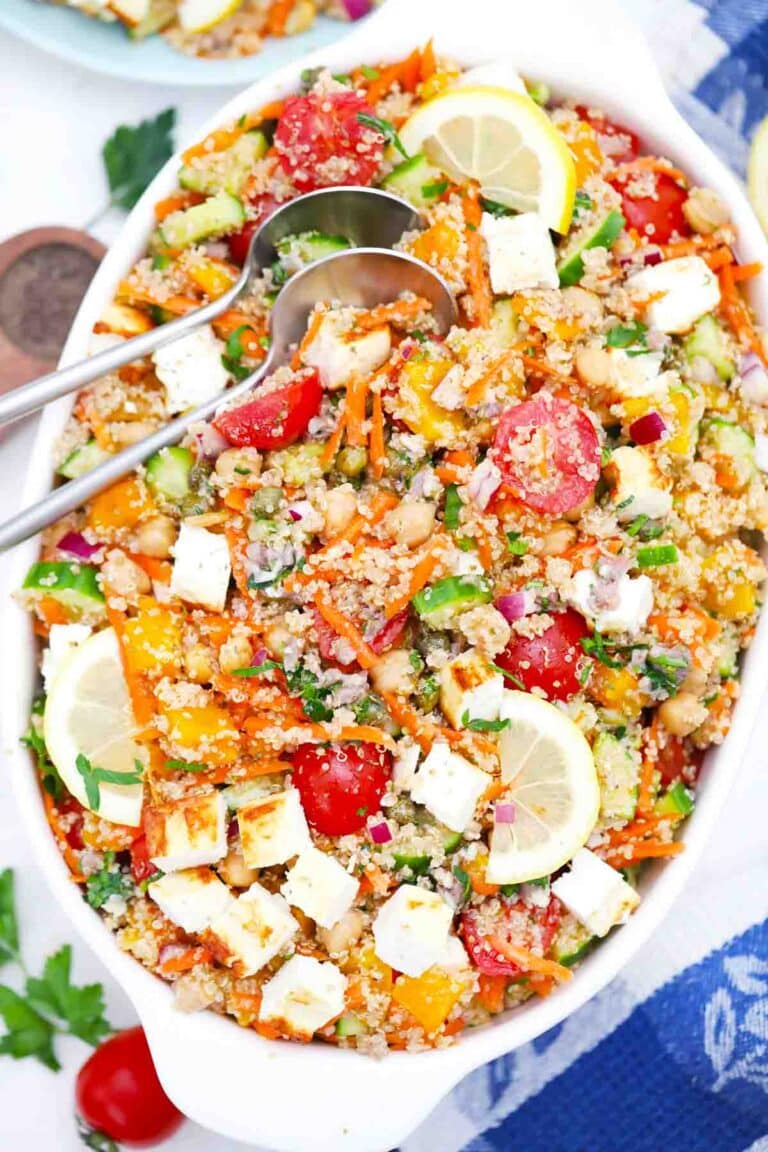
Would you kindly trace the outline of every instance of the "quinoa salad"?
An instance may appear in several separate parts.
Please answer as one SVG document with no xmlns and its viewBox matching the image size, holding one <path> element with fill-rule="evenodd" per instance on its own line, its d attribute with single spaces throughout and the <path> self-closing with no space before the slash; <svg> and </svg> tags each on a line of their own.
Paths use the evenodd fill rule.
<svg viewBox="0 0 768 1152">
<path fill-rule="evenodd" d="M 741 253 L 727 205 L 598 109 L 551 98 L 545 86 L 487 66 L 465 71 L 426 45 L 396 63 L 303 74 L 301 91 L 217 130 L 183 154 L 177 191 L 158 204 L 147 253 L 126 276 L 93 332 L 94 350 L 148 330 L 223 294 L 237 278 L 254 231 L 281 202 L 326 185 L 378 185 L 412 202 L 425 223 L 397 246 L 441 273 L 457 299 L 460 321 L 441 337 L 426 301 L 408 294 L 369 310 L 319 301 L 293 357 L 242 403 L 222 402 L 218 416 L 49 529 L 20 593 L 41 640 L 43 684 L 27 734 L 51 828 L 74 881 L 124 949 L 171 987 L 180 1011 L 211 1009 L 266 1037 L 321 1041 L 371 1054 L 439 1047 L 532 997 L 554 995 L 587 953 L 637 909 L 642 868 L 683 851 L 679 833 L 693 807 L 704 750 L 725 740 L 739 689 L 739 658 L 753 636 L 765 572 L 759 549 L 768 520 L 767 349 L 742 290 L 762 270 Z M 249 295 L 215 322 L 81 391 L 58 449 L 57 473 L 70 479 L 255 370 L 269 345 L 269 311 L 282 286 L 301 266 L 348 246 L 347 238 L 312 232 L 286 237 Z"/>
</svg>

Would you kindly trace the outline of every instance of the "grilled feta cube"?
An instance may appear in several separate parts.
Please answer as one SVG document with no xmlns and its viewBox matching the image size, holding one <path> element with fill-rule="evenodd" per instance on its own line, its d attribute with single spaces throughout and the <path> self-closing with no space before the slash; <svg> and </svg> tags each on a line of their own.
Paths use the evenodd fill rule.
<svg viewBox="0 0 768 1152">
<path fill-rule="evenodd" d="M 664 480 L 653 458 L 640 447 L 621 446 L 614 450 L 604 470 L 606 477 L 613 487 L 612 502 L 619 522 L 628 522 L 643 514 L 651 519 L 664 519 L 672 510 L 672 496 L 670 491 L 664 487 Z"/>
<path fill-rule="evenodd" d="M 616 871 L 588 849 L 583 848 L 573 858 L 569 871 L 560 876 L 552 885 L 552 892 L 583 925 L 596 936 L 605 936 L 614 925 L 625 922 L 640 902 L 639 894 Z"/>
<path fill-rule="evenodd" d="M 440 672 L 440 703 L 442 710 L 454 728 L 459 729 L 465 727 L 464 716 L 468 714 L 469 719 L 492 721 L 498 719 L 504 691 L 504 679 L 502 675 L 492 670 L 487 663 L 473 648 L 443 666 Z"/>
<path fill-rule="evenodd" d="M 173 547 L 174 561 L 170 585 L 171 593 L 185 601 L 201 605 L 214 612 L 220 612 L 224 610 L 231 574 L 231 561 L 226 537 L 199 526 L 182 523 L 178 537 Z"/>
<path fill-rule="evenodd" d="M 642 630 L 653 608 L 653 583 L 645 574 L 634 578 L 624 574 L 617 579 L 612 595 L 613 607 L 601 606 L 598 593 L 601 585 L 600 577 L 592 570 L 581 570 L 572 578 L 571 604 L 583 615 L 592 621 L 596 630 L 601 633 L 613 633 L 620 632 L 635 636 Z"/>
<path fill-rule="evenodd" d="M 282 864 L 311 846 L 311 837 L 298 791 L 294 788 L 247 803 L 238 809 L 237 816 L 243 856 L 247 865 L 256 868 Z"/>
<path fill-rule="evenodd" d="M 215 336 L 209 325 L 204 325 L 178 340 L 154 352 L 152 357 L 157 377 L 165 387 L 167 408 L 170 413 L 177 413 L 199 406 L 223 392 L 229 380 L 229 375 L 222 362 L 224 346 Z"/>
<path fill-rule="evenodd" d="M 508 295 L 520 290 L 540 288 L 559 288 L 555 250 L 545 221 L 537 213 L 522 213 L 516 216 L 497 217 L 485 212 L 482 217 L 480 231 L 488 246 L 489 271 L 493 292 L 498 295 Z"/>
<path fill-rule="evenodd" d="M 675 377 L 675 373 L 661 372 L 663 357 L 662 352 L 647 352 L 641 355 L 630 356 L 624 348 L 608 348 L 606 352 L 610 359 L 610 373 L 611 383 L 617 395 L 624 399 L 632 399 L 648 397 L 664 397 L 667 393 L 671 377 Z"/>
<path fill-rule="evenodd" d="M 375 953 L 380 960 L 400 972 L 416 977 L 446 957 L 453 911 L 439 894 L 405 883 L 383 904 L 373 923 Z"/>
<path fill-rule="evenodd" d="M 233 901 L 232 893 L 210 868 L 200 867 L 167 874 L 148 886 L 147 894 L 158 906 L 168 919 L 188 933 L 198 933 L 209 927 L 212 921 L 224 913 Z"/>
<path fill-rule="evenodd" d="M 453 831 L 463 832 L 473 818 L 476 805 L 491 781 L 491 777 L 458 754 L 451 751 L 447 743 L 435 742 L 416 773 L 411 788 L 411 797 L 417 803 L 423 804 L 434 817 Z"/>
<path fill-rule="evenodd" d="M 298 931 L 299 926 L 284 898 L 267 890 L 257 882 L 232 901 L 224 912 L 213 920 L 206 936 L 206 940 L 219 961 L 235 969 L 238 974 L 245 976 L 254 974 L 282 951 Z"/>
<path fill-rule="evenodd" d="M 628 291 L 639 301 L 647 300 L 644 317 L 649 325 L 669 334 L 687 333 L 700 317 L 714 310 L 720 304 L 720 292 L 718 278 L 699 255 L 667 260 L 638 272 L 627 281 Z"/>
<path fill-rule="evenodd" d="M 394 786 L 397 791 L 409 791 L 412 785 L 415 773 L 419 763 L 421 753 L 418 745 L 405 738 L 397 741 L 397 751 L 393 766 L 393 773 L 392 778 Z"/>
<path fill-rule="evenodd" d="M 388 326 L 378 328 L 352 339 L 348 338 L 348 324 L 343 315 L 329 311 L 323 319 L 314 338 L 303 353 L 303 363 L 318 370 L 322 384 L 330 390 L 341 388 L 355 375 L 370 375 L 385 363 L 389 357 L 391 349 L 391 338 Z"/>
<path fill-rule="evenodd" d="M 150 806 L 145 810 L 144 827 L 147 843 L 148 856 L 159 869 L 166 873 L 212 864 L 224 857 L 227 852 L 226 804 L 220 792 L 212 792 L 207 794 L 188 797 L 167 804 Z"/>
<path fill-rule="evenodd" d="M 54 625 L 50 629 L 48 640 L 48 648 L 44 651 L 42 659 L 42 673 L 45 689 L 48 693 L 56 676 L 69 655 L 90 635 L 92 630 L 89 626 L 81 624 Z"/>
<path fill-rule="evenodd" d="M 280 890 L 290 904 L 298 908 L 323 928 L 330 928 L 340 920 L 351 907 L 356 897 L 359 885 L 358 881 L 347 872 L 336 858 L 313 847 L 303 850 L 288 873 Z"/>
<path fill-rule="evenodd" d="M 344 1010 L 347 979 L 331 961 L 322 962 L 312 957 L 294 954 L 280 969 L 278 973 L 263 986 L 259 1017 L 261 1021 L 275 1025 L 282 1033 L 309 1040 L 315 1032 L 342 1014 Z"/>
<path fill-rule="evenodd" d="M 462 942 L 458 936 L 449 935 L 445 949 L 437 964 L 443 970 L 449 972 L 456 972 L 471 968 L 471 962 Z"/>
</svg>

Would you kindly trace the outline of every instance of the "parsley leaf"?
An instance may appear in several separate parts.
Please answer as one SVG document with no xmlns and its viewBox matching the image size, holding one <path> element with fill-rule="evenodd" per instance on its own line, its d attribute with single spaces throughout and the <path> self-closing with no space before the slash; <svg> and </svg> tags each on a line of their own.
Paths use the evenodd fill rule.
<svg viewBox="0 0 768 1152">
<path fill-rule="evenodd" d="M 92 1129 L 78 1117 L 76 1117 L 77 1127 L 79 1137 L 84 1146 L 92 1152 L 120 1152 L 118 1145 L 107 1135 L 97 1129 Z"/>
<path fill-rule="evenodd" d="M 102 154 L 108 181 L 111 205 L 131 210 L 156 174 L 174 152 L 173 131 L 175 126 L 176 112 L 175 108 L 168 108 L 153 119 L 145 120 L 134 126 L 121 125 L 104 144 Z"/>
<path fill-rule="evenodd" d="M 652 654 L 648 653 L 644 667 L 644 671 L 654 689 L 665 693 L 669 696 L 676 694 L 682 681 L 685 677 L 689 664 L 688 659 L 662 654 Z"/>
<path fill-rule="evenodd" d="M 619 349 L 637 348 L 634 354 L 640 354 L 641 350 L 647 352 L 647 326 L 638 320 L 627 325 L 618 324 L 613 326 L 606 334 L 606 346 Z"/>
<path fill-rule="evenodd" d="M 269 659 L 265 659 L 260 665 L 251 666 L 235 669 L 230 673 L 232 675 L 244 678 L 251 678 L 259 676 L 273 670 L 282 670 L 282 663 Z"/>
<path fill-rule="evenodd" d="M 477 732 L 488 732 L 497 733 L 509 727 L 511 722 L 508 718 L 496 720 L 470 719 L 469 711 L 465 710 L 461 718 L 464 726 L 467 730 Z"/>
<path fill-rule="evenodd" d="M 406 159 L 409 159 L 409 155 L 401 141 L 396 129 L 392 123 L 377 116 L 362 112 L 357 113 L 358 122 L 379 132 L 389 144 L 393 145 L 398 152 Z"/>
<path fill-rule="evenodd" d="M 526 555 L 528 551 L 528 542 L 521 537 L 521 533 L 516 531 L 510 531 L 506 533 L 507 541 L 507 552 L 513 555 L 520 556 Z"/>
<path fill-rule="evenodd" d="M 590 210 L 594 207 L 594 203 L 592 199 L 586 192 L 580 190 L 575 193 L 573 215 L 575 219 L 582 213 Z"/>
<path fill-rule="evenodd" d="M 582 638 L 581 643 L 583 650 L 587 655 L 591 655 L 607 667 L 614 669 L 624 667 L 625 661 L 615 658 L 606 651 L 604 639 L 600 632 L 595 631 L 592 636 Z"/>
<path fill-rule="evenodd" d="M 507 206 L 499 202 L 485 197 L 481 197 L 481 205 L 484 211 L 496 217 L 502 217 L 516 215 L 515 211 Z"/>
<path fill-rule="evenodd" d="M 521 679 L 506 669 L 494 663 L 490 663 L 490 667 L 501 674 L 508 679 L 521 691 L 528 691 Z"/>
<path fill-rule="evenodd" d="M 86 881 L 86 899 L 92 908 L 100 909 L 112 895 L 123 896 L 129 896 L 133 888 L 129 880 L 119 869 L 114 867 L 115 852 L 109 851 L 104 854 L 104 861 L 99 872 L 91 874 Z"/>
<path fill-rule="evenodd" d="M 421 186 L 421 193 L 424 198 L 429 200 L 438 198 L 446 192 L 449 186 L 447 179 L 433 182 L 426 183 Z"/>
<path fill-rule="evenodd" d="M 471 881 L 468 873 L 457 864 L 452 867 L 452 874 L 461 886 L 462 892 L 462 901 L 465 902 L 469 899 L 472 891 Z"/>
<path fill-rule="evenodd" d="M 242 336 L 245 331 L 253 331 L 250 325 L 243 324 L 233 331 L 227 339 L 224 352 L 221 356 L 221 362 L 224 367 L 235 380 L 242 380 L 252 373 L 253 369 L 242 364 L 241 360 L 246 353 L 242 343 Z"/>
<path fill-rule="evenodd" d="M 188 762 L 184 760 L 176 759 L 170 759 L 165 762 L 166 769 L 174 771 L 179 771 L 198 772 L 207 771 L 209 767 L 208 763 L 200 762 Z"/>
<path fill-rule="evenodd" d="M 102 984 L 93 984 L 79 987 L 71 983 L 71 945 L 65 945 L 46 960 L 41 978 L 28 978 L 26 985 L 26 996 L 28 1003 L 36 1011 L 56 1018 L 62 1022 L 64 1031 L 96 1047 L 102 1039 L 113 1031 L 104 1017 L 105 1008 Z"/>
<path fill-rule="evenodd" d="M 333 710 L 324 702 L 333 690 L 334 685 L 328 685 L 320 686 L 317 677 L 310 671 L 299 664 L 294 670 L 285 673 L 289 694 L 301 698 L 304 715 L 314 722 L 330 721 L 333 717 Z"/>
<path fill-rule="evenodd" d="M 19 948 L 19 940 L 18 925 L 15 908 L 14 887 L 14 877 L 11 869 L 5 869 L 0 875 L 0 966 L 12 959 L 21 964 Z"/>
<path fill-rule="evenodd" d="M 98 812 L 100 807 L 100 784 L 110 784 L 126 786 L 142 783 L 144 771 L 141 761 L 135 759 L 135 770 L 131 772 L 120 772 L 92 766 L 89 760 L 80 752 L 76 759 L 76 769 L 83 779 L 85 788 L 88 805 L 94 812 Z"/>
<path fill-rule="evenodd" d="M 54 1026 L 31 1005 L 23 996 L 6 986 L 0 985 L 0 1014 L 7 1030 L 5 1035 L 0 1038 L 0 1054 L 8 1055 L 15 1059 L 20 1059 L 31 1056 L 37 1059 L 45 1066 L 54 1071 L 58 1071 L 61 1067 L 53 1049 L 53 1038 L 56 1030 Z"/>
<path fill-rule="evenodd" d="M 463 506 L 463 502 L 458 492 L 458 487 L 455 483 L 451 483 L 445 488 L 444 509 L 444 525 L 446 529 L 452 532 L 456 531 L 459 526 L 460 512 Z"/>
<path fill-rule="evenodd" d="M 41 728 L 41 720 L 45 706 L 45 698 L 41 696 L 37 698 L 33 704 L 29 727 L 21 740 L 35 755 L 42 785 L 45 791 L 56 800 L 61 794 L 63 785 L 56 769 L 49 756 Z"/>
<path fill-rule="evenodd" d="M 376 79 L 381 75 L 377 68 L 366 65 L 361 65 L 360 71 L 364 78 L 370 81 Z"/>
</svg>

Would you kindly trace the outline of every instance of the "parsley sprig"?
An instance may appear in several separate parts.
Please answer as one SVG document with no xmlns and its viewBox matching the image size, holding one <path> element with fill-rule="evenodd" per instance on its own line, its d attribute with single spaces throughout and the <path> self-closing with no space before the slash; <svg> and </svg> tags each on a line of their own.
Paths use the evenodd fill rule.
<svg viewBox="0 0 768 1152">
<path fill-rule="evenodd" d="M 85 887 L 86 901 L 95 909 L 101 908 L 111 896 L 128 897 L 134 889 L 132 883 L 119 867 L 115 867 L 115 854 L 112 850 L 105 852 L 101 869 L 87 877 Z"/>
<path fill-rule="evenodd" d="M 133 772 L 120 772 L 93 766 L 84 754 L 79 753 L 76 759 L 76 768 L 84 783 L 88 806 L 95 812 L 99 811 L 101 801 L 100 784 L 109 784 L 127 786 L 141 783 L 144 773 L 144 768 L 139 759 L 134 760 L 135 768 Z"/>
<path fill-rule="evenodd" d="M 120 125 L 105 143 L 102 149 L 102 155 L 109 191 L 109 202 L 83 226 L 88 231 L 110 208 L 115 207 L 128 211 L 134 206 L 159 170 L 173 154 L 174 146 L 173 136 L 176 120 L 176 108 L 167 108 L 152 119 L 143 120 L 138 125 Z"/>
<path fill-rule="evenodd" d="M 29 727 L 21 740 L 35 755 L 43 789 L 54 799 L 59 798 L 62 792 L 63 786 L 57 770 L 49 757 L 42 731 L 42 718 L 45 707 L 45 696 L 40 696 L 33 702 Z"/>
<path fill-rule="evenodd" d="M 371 114 L 360 112 L 357 115 L 358 122 L 379 132 L 389 144 L 391 144 L 406 160 L 410 158 L 402 142 L 394 125 L 389 121 Z"/>
<path fill-rule="evenodd" d="M 647 346 L 647 326 L 639 321 L 633 321 L 626 325 L 618 324 L 613 326 L 606 334 L 606 347 L 626 350 L 628 356 L 636 356 L 646 354 L 649 350 Z"/>
</svg>

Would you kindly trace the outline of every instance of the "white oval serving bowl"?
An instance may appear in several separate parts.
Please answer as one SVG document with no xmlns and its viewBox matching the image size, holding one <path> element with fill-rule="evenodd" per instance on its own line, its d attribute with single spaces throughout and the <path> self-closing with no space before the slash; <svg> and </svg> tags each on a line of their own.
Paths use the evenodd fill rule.
<svg viewBox="0 0 768 1152">
<path fill-rule="evenodd" d="M 35 854 L 56 898 L 73 924 L 129 995 L 145 1028 L 163 1085 L 177 1105 L 194 1120 L 220 1133 L 283 1152 L 382 1152 L 397 1146 L 461 1078 L 476 1067 L 533 1039 L 565 1018 L 606 985 L 657 928 L 689 876 L 711 833 L 745 752 L 762 693 L 759 668 L 768 658 L 768 614 L 763 617 L 745 664 L 742 693 L 726 745 L 708 754 L 695 812 L 684 828 L 686 851 L 672 862 L 650 868 L 642 884 L 643 901 L 637 913 L 587 958 L 570 983 L 545 1000 L 530 1002 L 483 1028 L 468 1031 L 450 1048 L 413 1054 L 392 1053 L 382 1063 L 328 1046 L 267 1041 L 210 1011 L 188 1016 L 175 1010 L 171 989 L 123 952 L 70 880 L 46 823 L 37 780 L 18 738 L 26 728 L 36 677 L 36 652 L 29 617 L 11 601 L 4 617 L 5 678 L 2 700 L 4 741 L 14 788 Z M 226 104 L 198 136 L 296 88 L 301 69 L 323 63 L 340 72 L 357 63 L 397 58 L 433 35 L 437 50 L 470 64 L 495 58 L 501 45 L 523 74 L 549 82 L 556 92 L 598 106 L 639 132 L 646 144 L 679 164 L 699 183 L 716 189 L 731 206 L 742 257 L 768 264 L 767 244 L 738 183 L 678 115 L 667 97 L 643 39 L 608 0 L 515 0 L 389 0 L 382 10 L 347 38 L 264 79 Z M 174 188 L 179 157 L 167 164 L 132 213 L 97 274 L 74 323 L 62 360 L 68 363 L 85 356 L 91 329 L 121 278 L 143 252 L 153 221 L 153 204 Z M 51 488 L 51 451 L 72 406 L 66 399 L 48 407 L 41 420 L 24 491 L 25 504 L 39 499 Z M 11 587 L 19 586 L 37 551 L 35 541 L 18 548 L 11 565 Z M 752 301 L 763 323 L 768 323 L 768 289 L 762 276 L 754 286 Z"/>
</svg>

